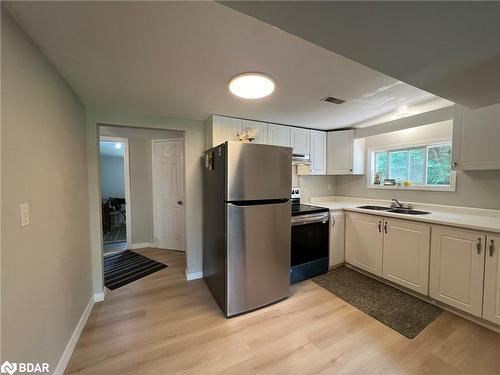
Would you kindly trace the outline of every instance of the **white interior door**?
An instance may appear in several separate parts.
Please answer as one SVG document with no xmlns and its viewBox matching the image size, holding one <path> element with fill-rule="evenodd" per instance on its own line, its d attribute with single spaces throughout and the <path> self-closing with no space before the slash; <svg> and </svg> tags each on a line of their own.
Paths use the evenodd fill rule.
<svg viewBox="0 0 500 375">
<path fill-rule="evenodd" d="M 185 228 L 184 187 L 184 169 L 183 140 L 167 140 L 165 141 L 153 141 L 153 189 L 154 223 L 155 238 L 157 247 L 165 249 L 178 250 L 185 251 Z"/>
</svg>

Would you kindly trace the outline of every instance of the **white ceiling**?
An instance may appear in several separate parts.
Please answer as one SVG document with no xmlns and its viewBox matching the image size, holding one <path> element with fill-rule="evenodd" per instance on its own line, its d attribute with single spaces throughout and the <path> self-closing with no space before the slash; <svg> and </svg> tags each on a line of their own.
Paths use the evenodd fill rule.
<svg viewBox="0 0 500 375">
<path fill-rule="evenodd" d="M 186 118 L 205 120 L 211 113 L 323 129 L 346 127 L 397 110 L 400 106 L 435 100 L 435 96 L 352 61 L 332 52 L 220 4 L 209 2 L 8 2 L 8 8 L 15 18 L 67 80 L 86 105 L 93 105 L 134 112 L 169 115 Z M 238 99 L 229 93 L 227 83 L 234 75 L 247 71 L 260 71 L 271 75 L 276 81 L 276 91 L 271 97 L 253 101 Z M 348 101 L 340 106 L 319 101 L 329 95 Z"/>
<path fill-rule="evenodd" d="M 220 1 L 228 6 L 346 57 L 434 94 L 472 108 L 485 106 L 500 102 L 500 1 L 314 1 Z"/>
</svg>

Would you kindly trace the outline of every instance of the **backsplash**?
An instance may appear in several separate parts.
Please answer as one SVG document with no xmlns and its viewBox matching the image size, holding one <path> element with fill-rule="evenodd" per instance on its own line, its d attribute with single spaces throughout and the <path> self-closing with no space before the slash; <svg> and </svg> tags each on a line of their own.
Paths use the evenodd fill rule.
<svg viewBox="0 0 500 375">
<path fill-rule="evenodd" d="M 320 176 L 316 175 L 302 176 L 298 176 L 297 173 L 296 167 L 292 167 L 292 187 L 300 187 L 301 191 L 301 201 L 305 203 L 305 202 L 309 202 L 311 196 L 328 196 L 335 195 L 335 182 L 336 176 Z"/>
<path fill-rule="evenodd" d="M 335 195 L 342 196 L 383 199 L 390 199 L 394 198 L 403 201 L 448 205 L 494 209 L 500 209 L 500 171 L 475 171 L 463 172 L 457 171 L 456 192 L 388 190 L 372 189 L 367 188 L 366 181 L 366 175 L 360 176 L 337 176 L 335 182 Z"/>
</svg>

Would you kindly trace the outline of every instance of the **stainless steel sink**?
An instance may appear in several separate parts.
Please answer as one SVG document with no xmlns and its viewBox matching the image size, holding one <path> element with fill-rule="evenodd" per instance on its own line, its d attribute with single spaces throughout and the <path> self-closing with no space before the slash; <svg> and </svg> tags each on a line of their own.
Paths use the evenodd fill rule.
<svg viewBox="0 0 500 375">
<path fill-rule="evenodd" d="M 356 208 L 364 209 L 380 211 L 390 210 L 391 209 L 390 207 L 376 206 L 371 205 L 368 205 L 364 206 L 360 206 Z"/>
<path fill-rule="evenodd" d="M 396 213 L 406 214 L 413 215 L 421 215 L 430 214 L 430 212 L 423 211 L 410 209 L 400 208 L 391 208 L 393 209 L 388 209 L 387 212 Z"/>
</svg>

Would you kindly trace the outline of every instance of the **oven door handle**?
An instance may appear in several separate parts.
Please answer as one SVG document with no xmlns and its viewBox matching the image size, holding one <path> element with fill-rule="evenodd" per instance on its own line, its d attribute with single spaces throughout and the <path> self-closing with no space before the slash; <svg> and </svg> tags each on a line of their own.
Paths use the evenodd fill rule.
<svg viewBox="0 0 500 375">
<path fill-rule="evenodd" d="M 303 225 L 307 224 L 318 223 L 327 223 L 329 217 L 328 213 L 324 213 L 326 214 L 312 215 L 306 215 L 302 216 L 292 217 L 291 224 L 293 226 Z"/>
</svg>

